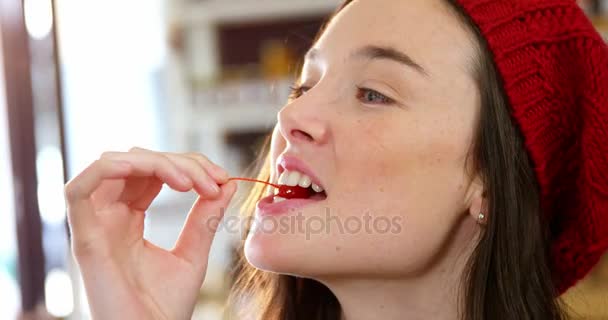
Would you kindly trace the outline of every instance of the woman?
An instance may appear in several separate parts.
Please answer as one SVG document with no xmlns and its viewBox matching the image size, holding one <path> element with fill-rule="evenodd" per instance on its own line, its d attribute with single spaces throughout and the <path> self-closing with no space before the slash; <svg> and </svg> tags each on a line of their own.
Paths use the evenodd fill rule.
<svg viewBox="0 0 608 320">
<path fill-rule="evenodd" d="M 344 3 L 310 49 L 291 99 L 280 112 L 260 178 L 284 186 L 279 198 L 270 187 L 257 186 L 250 195 L 254 220 L 244 245 L 244 255 L 231 301 L 236 318 L 275 319 L 565 319 L 558 296 L 586 274 L 608 248 L 608 147 L 608 95 L 608 49 L 573 0 L 478 0 L 357 0 Z M 189 319 L 205 274 L 209 247 L 218 221 L 237 188 L 227 172 L 201 155 L 162 153 L 136 148 L 127 153 L 108 152 L 66 185 L 73 250 L 81 269 L 93 316 L 97 319 Z M 179 191 L 195 190 L 200 194 L 173 250 L 167 252 L 142 239 L 144 212 L 165 183 Z M 285 185 L 307 188 L 306 199 L 285 199 Z"/>
</svg>

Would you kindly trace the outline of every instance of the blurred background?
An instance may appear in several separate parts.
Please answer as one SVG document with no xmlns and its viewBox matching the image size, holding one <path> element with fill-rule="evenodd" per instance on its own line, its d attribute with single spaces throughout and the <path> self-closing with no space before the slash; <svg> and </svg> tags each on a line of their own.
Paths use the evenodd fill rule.
<svg viewBox="0 0 608 320">
<path fill-rule="evenodd" d="M 69 251 L 63 193 L 64 183 L 107 150 L 127 150 L 133 146 L 176 152 L 194 151 L 203 153 L 235 175 L 242 174 L 252 162 L 263 139 L 272 129 L 278 111 L 286 99 L 301 57 L 310 46 L 318 29 L 339 3 L 335 0 L 0 0 L 0 319 L 88 319 L 88 309 L 79 274 Z M 229 272 L 241 234 L 219 233 L 213 245 L 208 272 L 193 319 L 220 319 L 231 281 Z M 146 222 L 145 237 L 163 248 L 172 248 L 194 196 L 163 191 L 151 209 Z M 608 261 L 604 261 L 582 282 L 564 298 L 581 319 L 608 319 Z M 579 1 L 599 29 L 608 37 L 608 0 Z"/>
</svg>

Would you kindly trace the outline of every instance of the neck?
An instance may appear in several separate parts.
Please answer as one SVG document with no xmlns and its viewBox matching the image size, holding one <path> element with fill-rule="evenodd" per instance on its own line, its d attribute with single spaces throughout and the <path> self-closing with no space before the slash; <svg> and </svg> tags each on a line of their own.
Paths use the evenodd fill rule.
<svg viewBox="0 0 608 320">
<path fill-rule="evenodd" d="M 459 314 L 463 307 L 461 298 L 464 292 L 461 280 L 466 268 L 466 263 L 472 251 L 477 240 L 477 227 L 473 224 L 464 220 L 443 251 L 443 256 L 437 259 L 432 265 L 416 275 L 404 275 L 400 277 L 388 278 L 382 278 L 370 276 L 318 279 L 332 291 L 340 303 L 342 311 L 342 320 L 376 319 L 397 319 L 416 320 L 421 319 L 456 320 L 462 318 Z"/>
<path fill-rule="evenodd" d="M 456 320 L 458 312 L 457 307 L 457 298 L 459 293 L 452 285 L 448 289 L 445 283 L 432 283 L 427 281 L 416 283 L 410 280 L 403 279 L 397 280 L 366 280 L 361 279 L 357 280 L 351 280 L 346 283 L 333 283 L 331 289 L 337 297 L 342 309 L 342 320 L 379 319 L 395 320 L 400 319 L 414 320 L 423 319 Z"/>
</svg>

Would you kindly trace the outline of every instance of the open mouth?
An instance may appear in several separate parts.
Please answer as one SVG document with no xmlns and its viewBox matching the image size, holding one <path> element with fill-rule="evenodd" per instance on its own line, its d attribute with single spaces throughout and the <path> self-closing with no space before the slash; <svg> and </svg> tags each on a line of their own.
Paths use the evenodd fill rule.
<svg viewBox="0 0 608 320">
<path fill-rule="evenodd" d="M 279 188 L 275 190 L 275 194 L 273 199 L 273 203 L 278 203 L 287 200 L 296 199 L 300 199 L 323 200 L 327 198 L 327 194 L 323 187 L 318 184 L 313 182 L 311 177 L 301 172 L 294 170 L 284 170 L 280 175 L 277 184 Z"/>
</svg>

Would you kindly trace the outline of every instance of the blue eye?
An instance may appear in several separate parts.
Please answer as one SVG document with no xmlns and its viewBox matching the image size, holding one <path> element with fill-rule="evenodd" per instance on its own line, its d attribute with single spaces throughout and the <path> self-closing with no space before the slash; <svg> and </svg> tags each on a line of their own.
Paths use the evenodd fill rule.
<svg viewBox="0 0 608 320">
<path fill-rule="evenodd" d="M 365 88 L 359 88 L 358 89 L 357 98 L 363 102 L 369 104 L 392 104 L 396 101 L 374 90 Z"/>
</svg>

